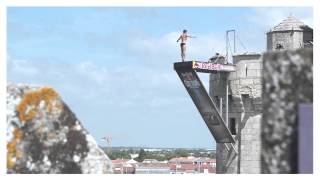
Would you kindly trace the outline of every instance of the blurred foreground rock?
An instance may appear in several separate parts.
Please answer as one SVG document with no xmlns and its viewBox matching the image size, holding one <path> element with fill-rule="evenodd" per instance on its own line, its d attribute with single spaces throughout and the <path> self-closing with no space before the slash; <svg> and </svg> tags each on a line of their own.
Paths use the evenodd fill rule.
<svg viewBox="0 0 320 180">
<path fill-rule="evenodd" d="M 74 173 L 112 173 L 111 161 L 103 151 L 98 146 L 93 138 L 83 127 L 79 121 L 66 104 L 62 101 L 60 97 L 52 88 L 9 84 L 7 87 L 7 172 L 10 173 Z"/>
<path fill-rule="evenodd" d="M 299 119 L 298 108 L 300 103 L 313 104 L 313 53 L 312 49 L 299 49 L 292 51 L 279 51 L 269 52 L 263 55 L 263 65 L 264 69 L 263 74 L 263 118 L 261 127 L 262 131 L 262 173 L 298 173 L 298 141 L 299 131 L 298 133 Z M 309 139 L 311 146 L 308 148 L 312 148 L 312 139 Z"/>
</svg>

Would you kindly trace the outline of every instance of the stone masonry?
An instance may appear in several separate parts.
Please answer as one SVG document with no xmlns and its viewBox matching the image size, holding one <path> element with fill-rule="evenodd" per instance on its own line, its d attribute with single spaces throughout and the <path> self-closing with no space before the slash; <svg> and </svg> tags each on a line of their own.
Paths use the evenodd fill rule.
<svg viewBox="0 0 320 180">
<path fill-rule="evenodd" d="M 288 49 L 293 49 L 309 47 L 311 45 L 312 47 L 313 37 L 313 30 L 302 22 L 296 18 L 292 16 L 289 16 L 289 17 L 276 26 L 269 32 L 267 34 L 267 50 Z"/>
<path fill-rule="evenodd" d="M 210 94 L 219 108 L 219 99 L 222 98 L 223 102 L 223 116 L 225 119 L 225 113 L 226 81 L 229 86 L 229 94 L 228 92 L 229 102 L 228 125 L 236 140 L 235 147 L 238 152 L 238 155 L 233 154 L 231 149 L 228 151 L 224 144 L 217 144 L 217 173 L 260 173 L 260 136 L 256 134 L 260 134 L 261 108 L 261 92 L 262 88 L 261 79 L 261 74 L 262 66 L 259 54 L 248 54 L 244 55 L 233 56 L 237 68 L 236 72 L 232 72 L 226 78 L 226 74 L 219 73 L 210 75 Z"/>
<path fill-rule="evenodd" d="M 226 123 L 229 129 L 234 136 L 236 141 L 234 145 L 239 154 L 231 153 L 232 149 L 228 148 L 225 144 L 217 144 L 216 150 L 217 154 L 217 173 L 261 173 L 261 151 L 262 147 L 261 142 L 262 103 L 262 74 L 264 70 L 262 63 L 261 54 L 251 54 L 234 55 L 233 62 L 236 66 L 237 70 L 228 75 L 224 73 L 210 74 L 210 95 L 220 109 L 220 100 L 222 97 L 222 117 L 226 119 L 225 111 L 226 87 L 227 82 L 228 86 L 229 111 Z M 313 30 L 295 17 L 290 16 L 280 23 L 267 33 L 267 50 L 270 51 L 302 48 L 313 47 Z M 212 62 L 222 63 L 226 61 L 220 60 L 220 62 L 213 58 Z M 276 172 L 271 170 L 267 172 Z M 280 167 L 280 165 L 274 165 Z"/>
</svg>

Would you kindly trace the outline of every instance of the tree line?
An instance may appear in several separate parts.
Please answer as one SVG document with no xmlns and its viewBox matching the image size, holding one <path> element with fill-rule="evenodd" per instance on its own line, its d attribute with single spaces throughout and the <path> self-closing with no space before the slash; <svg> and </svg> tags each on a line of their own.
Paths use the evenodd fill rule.
<svg viewBox="0 0 320 180">
<path fill-rule="evenodd" d="M 131 159 L 130 153 L 131 154 L 139 154 L 138 157 L 134 158 L 136 161 L 141 162 L 146 159 L 155 159 L 159 161 L 162 161 L 169 160 L 176 157 L 185 157 L 189 156 L 200 157 L 206 157 L 214 159 L 216 158 L 216 155 L 214 151 L 209 151 L 202 149 L 175 149 L 171 150 L 153 151 L 145 151 L 142 147 L 140 150 L 126 149 L 128 150 L 120 149 L 114 149 L 107 151 L 107 149 L 103 148 L 105 152 L 109 157 L 112 160 L 120 158 L 121 159 Z"/>
</svg>

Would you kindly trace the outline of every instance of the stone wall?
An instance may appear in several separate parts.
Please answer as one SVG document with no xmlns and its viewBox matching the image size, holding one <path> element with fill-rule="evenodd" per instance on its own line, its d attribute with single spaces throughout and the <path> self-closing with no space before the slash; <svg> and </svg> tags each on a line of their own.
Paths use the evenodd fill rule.
<svg viewBox="0 0 320 180">
<path fill-rule="evenodd" d="M 299 49 L 292 51 L 284 51 L 268 52 L 263 55 L 263 64 L 264 68 L 263 77 L 263 87 L 264 91 L 263 96 L 263 117 L 261 129 L 262 129 L 262 156 L 262 173 L 297 173 L 298 157 L 298 130 L 298 107 L 300 103 L 313 103 L 313 53 L 312 49 Z"/>
<path fill-rule="evenodd" d="M 228 82 L 229 86 L 229 109 L 228 118 L 230 123 L 231 119 L 235 119 L 236 123 L 236 135 L 234 135 L 236 140 L 235 147 L 238 152 L 236 156 L 230 153 L 227 149 L 224 144 L 217 144 L 217 173 L 260 173 L 260 151 L 261 145 L 260 140 L 261 106 L 262 108 L 261 95 L 262 87 L 261 80 L 262 62 L 259 54 L 252 54 L 248 55 L 243 55 L 235 56 L 234 60 L 237 67 L 236 71 L 229 74 L 226 82 L 226 76 L 219 74 L 212 74 L 210 77 L 210 95 L 219 106 L 218 98 L 222 97 L 225 103 L 225 83 Z M 223 117 L 225 117 L 225 105 L 223 102 Z"/>
<path fill-rule="evenodd" d="M 289 31 L 271 32 L 267 33 L 268 38 L 267 36 L 268 41 L 267 42 L 267 50 L 276 50 L 276 46 L 277 44 L 281 44 L 282 45 L 284 49 L 294 49 L 303 47 L 303 31 L 293 31 L 287 30 Z"/>
</svg>

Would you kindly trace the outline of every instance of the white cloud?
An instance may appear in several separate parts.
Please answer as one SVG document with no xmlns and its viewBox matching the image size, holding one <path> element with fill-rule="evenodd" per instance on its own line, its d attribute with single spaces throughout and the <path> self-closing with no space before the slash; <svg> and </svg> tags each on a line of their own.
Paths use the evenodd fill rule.
<svg viewBox="0 0 320 180">
<path fill-rule="evenodd" d="M 23 76 L 34 76 L 38 74 L 39 73 L 38 69 L 29 64 L 28 61 L 24 60 L 13 60 L 9 57 L 7 62 L 8 64 L 14 72 L 18 73 Z"/>
<path fill-rule="evenodd" d="M 254 10 L 254 14 L 251 13 L 247 15 L 248 20 L 254 23 L 254 25 L 260 26 L 268 31 L 273 27 L 277 25 L 285 19 L 290 15 L 292 15 L 296 17 L 302 21 L 306 24 L 312 27 L 313 25 L 313 15 L 312 8 L 294 7 L 285 7 L 281 8 L 277 7 L 270 7 L 264 8 L 266 7 L 263 7 L 259 8 L 255 8 Z"/>
<path fill-rule="evenodd" d="M 164 70 L 158 69 L 152 69 L 141 67 L 120 66 L 115 68 L 97 65 L 92 62 L 81 62 L 77 64 L 60 64 L 52 62 L 19 60 L 10 59 L 8 62 L 8 81 L 17 82 L 47 85 L 52 86 L 68 99 L 72 99 L 77 102 L 82 99 L 84 101 L 92 100 L 97 101 L 103 101 L 101 97 L 105 98 L 110 103 L 116 103 L 122 106 L 135 106 L 138 100 L 140 104 L 152 106 L 157 105 L 166 105 L 162 102 L 170 102 L 176 96 L 179 96 L 179 92 L 183 91 L 179 85 L 180 83 L 178 78 L 173 69 Z M 161 99 L 162 103 L 157 103 Z M 188 98 L 182 95 L 180 97 Z M 153 99 L 154 101 L 150 103 Z"/>
<path fill-rule="evenodd" d="M 135 56 L 143 61 L 151 61 L 157 63 L 172 61 L 175 56 L 176 59 L 178 47 L 175 42 L 178 37 L 179 34 L 176 32 L 172 32 L 167 34 L 166 34 L 158 38 L 148 36 L 143 36 L 135 37 L 129 40 L 128 44 L 129 48 L 129 52 L 130 52 Z M 162 60 L 159 62 L 160 58 Z"/>
<path fill-rule="evenodd" d="M 136 37 L 129 40 L 128 44 L 129 50 L 135 57 L 140 58 L 141 61 L 148 61 L 145 63 L 150 63 L 154 65 L 171 64 L 176 61 L 180 61 L 180 48 L 179 43 L 176 42 L 180 34 L 179 32 L 170 32 L 159 37 L 154 37 L 146 36 Z M 188 40 L 187 45 L 187 60 L 201 60 L 206 61 L 211 57 L 217 52 L 224 53 L 224 40 L 222 35 L 217 35 L 212 33 L 210 34 L 201 34 L 197 35 L 197 38 L 192 38 Z"/>
</svg>

